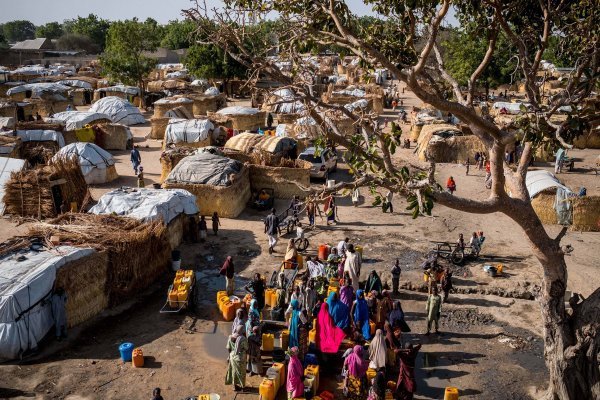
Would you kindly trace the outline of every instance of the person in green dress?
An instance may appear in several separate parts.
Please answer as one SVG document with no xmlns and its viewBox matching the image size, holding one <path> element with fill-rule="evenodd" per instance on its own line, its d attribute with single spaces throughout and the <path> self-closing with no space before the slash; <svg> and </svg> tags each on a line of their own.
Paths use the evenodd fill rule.
<svg viewBox="0 0 600 400">
<path fill-rule="evenodd" d="M 432 289 L 432 294 L 429 295 L 426 306 L 427 318 L 427 331 L 426 335 L 429 335 L 432 323 L 435 324 L 435 332 L 439 334 L 439 320 L 441 312 L 442 303 L 442 299 L 438 294 L 438 290 L 437 285 L 434 285 Z"/>
<path fill-rule="evenodd" d="M 225 382 L 226 385 L 233 385 L 235 391 L 239 391 L 243 390 L 245 386 L 248 344 L 247 338 L 245 336 L 245 331 L 243 326 L 238 326 L 232 335 L 230 336 L 226 347 L 229 352 L 227 372 Z"/>
</svg>

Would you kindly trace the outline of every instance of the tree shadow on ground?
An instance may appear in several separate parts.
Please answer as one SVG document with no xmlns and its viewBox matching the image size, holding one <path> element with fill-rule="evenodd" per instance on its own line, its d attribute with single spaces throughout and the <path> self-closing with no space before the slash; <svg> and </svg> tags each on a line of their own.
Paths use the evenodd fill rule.
<svg viewBox="0 0 600 400">
<path fill-rule="evenodd" d="M 27 392 L 17 389 L 6 388 L 0 387 L 0 397 L 1 399 L 22 398 L 20 397 L 35 398 L 36 394 L 32 392 Z"/>
</svg>

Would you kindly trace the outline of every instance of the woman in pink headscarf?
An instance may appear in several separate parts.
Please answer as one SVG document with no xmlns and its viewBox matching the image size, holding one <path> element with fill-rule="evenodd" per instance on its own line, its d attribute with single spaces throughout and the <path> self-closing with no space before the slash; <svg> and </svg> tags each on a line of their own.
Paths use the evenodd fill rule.
<svg viewBox="0 0 600 400">
<path fill-rule="evenodd" d="M 343 368 L 344 382 L 343 391 L 348 398 L 364 398 L 364 388 L 366 388 L 366 373 L 369 367 L 369 361 L 364 359 L 363 358 L 364 349 L 361 345 L 356 345 L 350 354 L 345 359 Z"/>
<path fill-rule="evenodd" d="M 324 302 L 321 306 L 317 319 L 316 330 L 316 345 L 319 350 L 324 353 L 336 353 L 345 336 L 343 330 L 335 325 L 329 312 L 328 304 Z"/>
<path fill-rule="evenodd" d="M 298 357 L 298 347 L 291 347 L 288 353 L 290 357 L 288 368 L 286 388 L 288 394 L 288 398 L 290 399 L 304 396 L 304 386 L 303 379 L 304 371 L 303 366 L 301 362 Z"/>
</svg>

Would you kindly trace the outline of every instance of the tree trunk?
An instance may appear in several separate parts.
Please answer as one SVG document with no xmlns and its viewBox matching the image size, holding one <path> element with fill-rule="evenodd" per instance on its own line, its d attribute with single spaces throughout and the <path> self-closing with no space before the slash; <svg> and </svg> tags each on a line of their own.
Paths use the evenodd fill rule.
<svg viewBox="0 0 600 400">
<path fill-rule="evenodd" d="M 564 254 L 561 249 L 559 242 L 550 238 L 533 210 L 530 202 L 520 202 L 520 207 L 513 208 L 509 214 L 517 211 L 521 218 L 515 219 L 524 230 L 537 258 L 543 267 L 544 275 L 541 292 L 538 298 L 541 307 L 542 319 L 544 325 L 545 359 L 549 372 L 549 385 L 546 400 L 567 400 L 600 399 L 600 372 L 598 362 L 598 352 L 600 345 L 600 288 L 576 307 L 572 315 L 567 312 L 564 298 L 567 285 L 567 268 Z"/>
</svg>

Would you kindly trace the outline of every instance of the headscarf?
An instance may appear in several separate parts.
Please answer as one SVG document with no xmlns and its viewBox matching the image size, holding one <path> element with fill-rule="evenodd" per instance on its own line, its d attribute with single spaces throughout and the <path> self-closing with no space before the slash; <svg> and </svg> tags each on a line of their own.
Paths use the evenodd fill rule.
<svg viewBox="0 0 600 400">
<path fill-rule="evenodd" d="M 245 330 L 243 326 L 238 326 L 235 331 L 231 336 L 232 341 L 235 341 L 235 347 L 234 349 L 236 354 L 239 354 L 239 347 L 242 342 L 246 339 L 244 335 L 245 334 Z"/>
<path fill-rule="evenodd" d="M 371 342 L 369 350 L 369 354 L 370 362 L 369 367 L 376 370 L 380 368 L 384 368 L 386 365 L 386 353 L 387 349 L 383 333 L 381 329 L 377 329 L 375 336 Z"/>
<path fill-rule="evenodd" d="M 376 291 L 379 293 L 383 292 L 382 291 L 382 284 L 381 280 L 376 271 L 372 271 L 369 276 L 366 282 L 365 287 L 365 291 L 368 292 Z"/>
<path fill-rule="evenodd" d="M 393 349 L 400 348 L 401 344 L 394 334 L 392 327 L 388 321 L 385 321 L 384 326 L 386 345 L 388 345 Z"/>
<path fill-rule="evenodd" d="M 359 379 L 364 377 L 369 367 L 369 363 L 363 359 L 363 355 L 364 351 L 363 347 L 359 345 L 355 345 L 351 354 L 345 360 L 344 364 L 347 368 L 349 375 Z"/>
<path fill-rule="evenodd" d="M 234 276 L 234 264 L 231 256 L 228 256 L 225 261 L 220 271 L 220 274 L 224 275 L 231 280 Z"/>
<path fill-rule="evenodd" d="M 388 319 L 392 327 L 396 327 L 400 326 L 400 321 L 404 321 L 404 315 L 403 311 L 401 307 L 400 301 L 396 301 L 393 305 L 393 308 L 388 317 Z"/>
<path fill-rule="evenodd" d="M 359 289 L 356 294 L 356 304 L 353 317 L 356 324 L 361 330 L 363 336 L 366 340 L 370 339 L 369 311 L 367 303 L 364 297 L 364 290 Z"/>
<path fill-rule="evenodd" d="M 246 329 L 247 331 L 251 331 L 254 326 L 258 326 L 260 323 L 260 313 L 257 307 L 258 303 L 256 299 L 252 299 L 250 303 L 250 306 L 248 315 L 248 319 L 246 323 Z"/>
<path fill-rule="evenodd" d="M 303 366 L 301 362 L 298 357 L 298 347 L 292 347 L 288 353 L 290 357 L 288 368 L 286 388 L 287 392 L 292 392 L 292 397 L 297 397 L 304 396 L 304 386 L 303 381 L 304 371 Z"/>
<path fill-rule="evenodd" d="M 331 292 L 328 298 L 327 302 L 330 314 L 336 326 L 344 330 L 349 324 L 349 308 L 337 298 L 337 292 Z"/>
<path fill-rule="evenodd" d="M 294 299 L 289 303 L 292 308 L 292 313 L 290 321 L 289 330 L 289 346 L 290 348 L 299 346 L 299 323 L 300 305 L 298 301 Z"/>
<path fill-rule="evenodd" d="M 244 310 L 240 308 L 236 312 L 236 316 L 233 322 L 232 327 L 232 333 L 236 331 L 237 326 L 242 326 L 245 328 L 246 323 L 246 319 Z"/>
<path fill-rule="evenodd" d="M 288 244 L 284 258 L 284 261 L 290 261 L 290 260 L 295 262 L 297 257 L 297 248 L 296 250 L 294 239 L 290 239 L 289 243 Z"/>
<path fill-rule="evenodd" d="M 333 323 L 332 318 L 329 313 L 328 307 L 327 303 L 323 303 L 318 315 L 316 329 L 317 330 L 316 341 L 317 348 L 324 353 L 336 353 L 345 336 L 344 332 Z"/>
<path fill-rule="evenodd" d="M 354 290 L 352 286 L 350 285 L 345 285 L 340 288 L 340 301 L 344 304 L 349 308 L 351 308 L 353 300 L 354 300 Z"/>
</svg>

